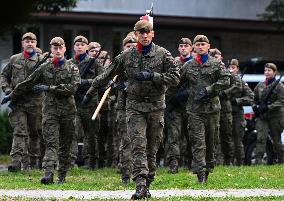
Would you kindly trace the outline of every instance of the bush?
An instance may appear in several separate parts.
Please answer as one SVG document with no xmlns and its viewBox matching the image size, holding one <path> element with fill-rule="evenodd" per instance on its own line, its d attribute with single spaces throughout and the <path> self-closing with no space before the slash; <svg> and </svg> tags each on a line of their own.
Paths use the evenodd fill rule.
<svg viewBox="0 0 284 201">
<path fill-rule="evenodd" d="M 0 154 L 9 154 L 10 150 L 11 150 L 12 140 L 12 128 L 9 122 L 8 117 L 8 111 L 6 110 L 0 112 Z"/>
</svg>

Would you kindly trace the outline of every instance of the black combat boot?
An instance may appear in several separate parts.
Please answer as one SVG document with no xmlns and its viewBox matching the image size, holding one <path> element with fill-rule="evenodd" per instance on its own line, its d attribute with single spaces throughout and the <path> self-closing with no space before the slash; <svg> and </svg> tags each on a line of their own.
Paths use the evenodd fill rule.
<svg viewBox="0 0 284 201">
<path fill-rule="evenodd" d="M 169 170 L 168 171 L 169 173 L 174 174 L 178 173 L 178 166 L 171 166 Z"/>
<path fill-rule="evenodd" d="M 19 161 L 13 161 L 12 164 L 11 163 L 8 167 L 8 171 L 10 172 L 14 172 L 21 171 L 21 162 Z"/>
<path fill-rule="evenodd" d="M 144 185 L 140 185 L 136 186 L 136 192 L 132 195 L 131 200 L 136 200 L 145 199 L 146 197 L 146 186 Z"/>
<path fill-rule="evenodd" d="M 149 190 L 151 182 L 151 181 L 148 180 L 150 179 L 147 179 L 146 184 L 146 198 L 151 198 L 151 194 Z"/>
<path fill-rule="evenodd" d="M 123 185 L 128 186 L 130 182 L 130 177 L 126 176 L 122 176 L 122 181 Z"/>
<path fill-rule="evenodd" d="M 199 183 L 204 184 L 206 181 L 206 176 L 205 172 L 199 172 L 197 175 L 198 181 Z"/>
<path fill-rule="evenodd" d="M 59 172 L 58 175 L 57 185 L 58 184 L 63 184 L 65 182 L 66 174 L 68 172 L 64 171 L 63 172 Z"/>
<path fill-rule="evenodd" d="M 205 171 L 205 184 L 207 182 L 208 178 L 210 172 L 209 171 Z"/>
<path fill-rule="evenodd" d="M 54 183 L 53 180 L 53 173 L 51 172 L 45 172 L 43 178 L 42 176 L 41 183 L 44 184 L 50 184 Z"/>
</svg>

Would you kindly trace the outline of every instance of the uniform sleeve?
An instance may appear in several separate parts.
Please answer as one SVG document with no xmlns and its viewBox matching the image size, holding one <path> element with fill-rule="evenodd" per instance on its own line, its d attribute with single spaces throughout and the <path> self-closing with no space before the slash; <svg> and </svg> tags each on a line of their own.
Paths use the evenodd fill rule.
<svg viewBox="0 0 284 201">
<path fill-rule="evenodd" d="M 113 61 L 105 70 L 102 74 L 98 76 L 93 80 L 92 85 L 88 91 L 87 90 L 87 95 L 95 96 L 97 89 L 107 84 L 111 78 L 112 79 L 115 75 L 118 75 L 124 71 L 123 66 L 122 55 L 118 55 Z"/>
<path fill-rule="evenodd" d="M 9 94 L 12 90 L 11 86 L 10 85 L 12 74 L 12 68 L 11 61 L 9 61 L 9 62 L 3 69 L 0 75 L 0 83 L 2 91 L 6 94 Z"/>
<path fill-rule="evenodd" d="M 165 72 L 160 74 L 161 73 L 154 72 L 153 82 L 154 82 L 158 84 L 165 85 L 169 87 L 172 86 L 176 86 L 179 84 L 180 80 L 179 68 L 178 67 L 174 59 L 169 51 L 166 51 L 165 53 L 163 65 L 164 65 Z"/>
<path fill-rule="evenodd" d="M 243 81 L 242 82 L 242 97 L 238 98 L 236 98 L 236 101 L 238 105 L 246 106 L 250 106 L 253 105 L 254 98 L 254 94 L 253 92 L 248 85 L 248 84 Z"/>
<path fill-rule="evenodd" d="M 242 89 L 242 84 L 241 79 L 233 75 L 231 75 L 231 77 L 230 82 L 231 80 L 230 87 L 228 89 L 224 90 L 224 92 L 229 99 L 235 94 L 240 93 L 241 93 Z"/>
<path fill-rule="evenodd" d="M 26 92 L 31 90 L 33 86 L 34 86 L 39 83 L 40 83 L 42 76 L 42 70 L 44 67 L 45 66 L 41 66 L 35 70 L 31 75 L 29 75 L 27 79 L 20 83 L 16 85 L 15 89 L 11 92 L 11 95 L 12 99 L 16 99 L 16 98 L 25 94 Z"/>
<path fill-rule="evenodd" d="M 255 106 L 259 104 L 259 92 L 258 94 L 259 86 L 261 84 L 258 84 L 254 89 L 254 99 L 253 106 Z"/>
<path fill-rule="evenodd" d="M 277 87 L 277 97 L 276 101 L 275 101 L 271 104 L 267 105 L 268 109 L 271 110 L 272 110 L 283 107 L 284 103 L 284 89 L 282 84 L 278 84 Z"/>
<path fill-rule="evenodd" d="M 227 89 L 230 85 L 230 76 L 231 76 L 229 72 L 228 71 L 224 69 L 219 66 L 219 70 L 215 73 L 217 73 L 216 78 L 217 76 L 217 81 L 212 84 L 211 85 L 206 87 L 207 92 L 211 97 L 212 95 L 214 96 L 218 95 L 220 91 Z M 219 63 L 218 65 L 220 65 Z"/>
<path fill-rule="evenodd" d="M 75 95 L 76 91 L 77 91 L 78 87 L 80 84 L 80 78 L 79 69 L 74 65 L 71 66 L 71 71 L 72 75 L 70 83 L 64 84 L 60 84 L 55 86 L 53 85 L 50 86 L 48 91 L 55 94 L 60 95 L 68 96 Z"/>
</svg>

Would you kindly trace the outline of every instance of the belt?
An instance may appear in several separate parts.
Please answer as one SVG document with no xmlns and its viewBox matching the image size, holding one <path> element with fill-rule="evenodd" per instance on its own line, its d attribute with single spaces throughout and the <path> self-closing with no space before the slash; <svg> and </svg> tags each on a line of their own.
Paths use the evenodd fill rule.
<svg viewBox="0 0 284 201">
<path fill-rule="evenodd" d="M 139 96 L 131 94 L 128 93 L 127 95 L 127 99 L 131 100 L 135 100 L 140 102 L 151 103 L 157 101 L 161 101 L 165 100 L 165 96 L 164 94 L 155 96 Z"/>
</svg>

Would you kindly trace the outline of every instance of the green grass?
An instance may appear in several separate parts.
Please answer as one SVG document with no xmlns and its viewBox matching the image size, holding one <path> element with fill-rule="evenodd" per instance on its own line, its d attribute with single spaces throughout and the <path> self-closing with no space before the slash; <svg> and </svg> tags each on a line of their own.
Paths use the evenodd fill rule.
<svg viewBox="0 0 284 201">
<path fill-rule="evenodd" d="M 238 198 L 228 197 L 224 198 L 204 197 L 200 198 L 192 197 L 180 197 L 160 198 L 152 198 L 148 200 L 150 201 L 197 201 L 195 200 L 200 201 L 265 201 L 282 201 L 284 200 L 284 196 L 277 197 L 271 196 L 269 197 L 258 197 L 242 198 Z M 73 198 L 65 199 L 37 199 L 18 197 L 19 198 L 1 197 L 1 200 L 5 201 L 9 201 L 13 200 L 14 201 L 47 201 L 45 200 L 52 201 L 77 201 L 81 199 L 78 199 Z M 98 201 L 125 201 L 130 199 L 96 199 L 98 198 L 89 200 L 88 201 L 100 200 Z"/>
<path fill-rule="evenodd" d="M 219 166 L 215 168 L 214 173 L 210 174 L 207 184 L 203 185 L 196 183 L 196 175 L 194 175 L 187 170 L 183 169 L 182 168 L 178 174 L 168 174 L 166 168 L 162 168 L 158 169 L 156 178 L 150 189 L 225 189 L 232 188 L 236 189 L 251 188 L 267 188 L 284 189 L 284 165 L 275 165 L 271 166 L 261 165 L 263 166 L 237 167 L 227 167 Z M 38 170 L 36 171 L 13 173 L 6 172 L 0 172 L 0 189 L 52 189 L 75 190 L 117 190 L 134 189 L 135 187 L 133 182 L 127 187 L 123 186 L 120 181 L 120 175 L 116 173 L 116 169 L 102 169 L 91 171 L 80 168 L 73 168 L 67 176 L 66 183 L 59 185 L 55 184 L 49 185 L 43 185 L 39 182 L 43 172 Z"/>
</svg>

